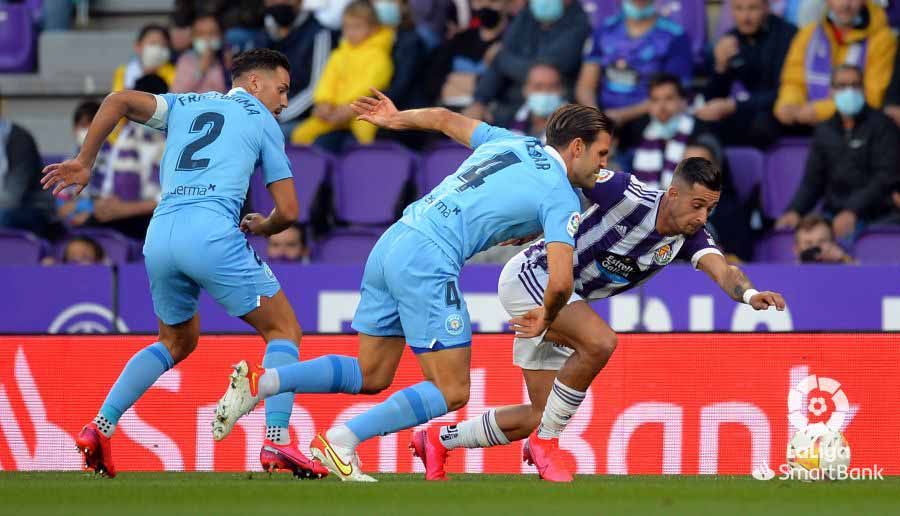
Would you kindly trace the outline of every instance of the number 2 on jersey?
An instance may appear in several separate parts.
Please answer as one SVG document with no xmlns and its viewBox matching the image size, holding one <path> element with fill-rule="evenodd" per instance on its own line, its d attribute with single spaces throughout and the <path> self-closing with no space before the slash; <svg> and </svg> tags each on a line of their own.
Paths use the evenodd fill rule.
<svg viewBox="0 0 900 516">
<path fill-rule="evenodd" d="M 203 131 L 206 126 L 211 126 L 207 132 L 184 147 L 179 157 L 176 168 L 177 171 L 195 171 L 204 169 L 208 167 L 210 158 L 194 159 L 194 154 L 215 141 L 221 133 L 225 120 L 222 114 L 215 112 L 206 112 L 197 116 L 192 123 L 190 129 L 190 133 L 198 133 Z"/>
<path fill-rule="evenodd" d="M 457 177 L 464 183 L 456 188 L 459 193 L 471 188 L 476 188 L 484 184 L 485 178 L 507 167 L 521 162 L 518 156 L 512 151 L 508 151 L 492 157 L 476 165 L 470 167 L 464 172 Z"/>
</svg>

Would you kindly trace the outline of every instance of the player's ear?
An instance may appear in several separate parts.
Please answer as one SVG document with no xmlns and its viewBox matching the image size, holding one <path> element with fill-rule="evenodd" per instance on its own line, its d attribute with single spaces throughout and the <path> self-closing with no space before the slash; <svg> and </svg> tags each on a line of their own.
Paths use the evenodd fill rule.
<svg viewBox="0 0 900 516">
<path fill-rule="evenodd" d="M 570 143 L 570 149 L 574 158 L 578 159 L 583 155 L 585 151 L 584 141 L 579 137 L 573 139 Z"/>
</svg>

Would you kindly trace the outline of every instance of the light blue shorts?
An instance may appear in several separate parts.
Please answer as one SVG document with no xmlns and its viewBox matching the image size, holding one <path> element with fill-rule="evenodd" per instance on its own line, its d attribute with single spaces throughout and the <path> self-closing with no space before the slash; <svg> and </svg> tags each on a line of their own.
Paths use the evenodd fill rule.
<svg viewBox="0 0 900 516">
<path fill-rule="evenodd" d="M 471 326 L 466 304 L 458 288 L 459 267 L 428 237 L 404 224 L 396 223 L 381 236 L 368 257 L 361 286 L 361 297 L 352 325 L 357 332 L 374 336 L 403 336 L 415 354 L 471 345 Z"/>
<path fill-rule="evenodd" d="M 210 210 L 197 208 L 153 217 L 150 223 L 143 250 L 155 313 L 165 324 L 174 325 L 191 319 L 196 314 L 200 288 L 205 289 L 231 316 L 243 316 L 260 306 L 260 296 L 272 297 L 280 290 L 280 285 L 270 268 L 257 256 L 233 220 Z"/>
</svg>

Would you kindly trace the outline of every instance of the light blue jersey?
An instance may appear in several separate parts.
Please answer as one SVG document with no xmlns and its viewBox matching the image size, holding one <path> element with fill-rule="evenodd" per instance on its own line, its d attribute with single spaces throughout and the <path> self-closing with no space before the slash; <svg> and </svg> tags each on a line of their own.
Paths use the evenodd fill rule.
<svg viewBox="0 0 900 516">
<path fill-rule="evenodd" d="M 474 132 L 470 143 L 475 152 L 462 163 L 457 172 L 447 177 L 426 196 L 407 207 L 400 222 L 425 234 L 460 265 L 473 255 L 498 243 L 513 238 L 519 238 L 543 231 L 547 242 L 563 242 L 574 246 L 574 235 L 578 228 L 580 208 L 579 197 L 568 181 L 565 168 L 555 149 L 545 147 L 535 138 L 518 136 L 506 130 L 481 123 Z"/>
<path fill-rule="evenodd" d="M 403 217 L 383 234 L 369 255 L 363 277 L 360 299 L 352 327 L 363 334 L 382 337 L 403 336 L 416 354 L 470 345 L 472 329 L 465 300 L 458 290 L 460 269 L 467 258 L 504 240 L 524 237 L 544 231 L 546 241 L 573 244 L 580 220 L 580 200 L 568 181 L 564 164 L 555 149 L 542 146 L 537 139 L 513 135 L 507 130 L 480 124 L 473 135 L 471 144 L 475 151 L 460 167 L 458 171 L 444 180 L 429 194 L 407 208 Z"/>
<path fill-rule="evenodd" d="M 149 225 L 143 250 L 155 312 L 164 323 L 172 325 L 188 320 L 195 314 L 200 290 L 206 290 L 232 316 L 243 316 L 259 306 L 261 297 L 271 297 L 279 291 L 280 285 L 271 270 L 255 253 L 238 227 L 239 212 L 246 197 L 250 177 L 257 165 L 261 166 L 267 184 L 292 177 L 291 168 L 285 153 L 283 135 L 274 117 L 257 98 L 238 88 L 225 95 L 219 93 L 191 94 L 168 94 L 157 97 L 157 110 L 147 125 L 168 131 L 166 149 L 160 169 L 162 196 Z"/>
<path fill-rule="evenodd" d="M 236 88 L 226 95 L 217 92 L 161 95 L 169 108 L 161 121 L 168 133 L 165 153 L 160 168 L 161 200 L 153 216 L 163 215 L 189 207 L 199 207 L 228 215 L 236 221 L 247 194 L 249 179 L 257 165 L 261 166 L 266 184 L 292 177 L 291 167 L 284 151 L 284 136 L 271 112 L 257 99 L 241 88 Z"/>
</svg>

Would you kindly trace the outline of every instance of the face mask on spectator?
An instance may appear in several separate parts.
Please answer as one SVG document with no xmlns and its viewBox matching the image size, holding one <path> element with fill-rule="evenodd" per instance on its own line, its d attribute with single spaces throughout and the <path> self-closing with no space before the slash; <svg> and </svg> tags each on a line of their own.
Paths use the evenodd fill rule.
<svg viewBox="0 0 900 516">
<path fill-rule="evenodd" d="M 266 17 L 271 17 L 276 24 L 283 28 L 290 27 L 294 22 L 297 17 L 297 13 L 294 7 L 289 4 L 278 4 L 266 8 L 265 11 Z"/>
<path fill-rule="evenodd" d="M 155 70 L 170 60 L 170 49 L 160 45 L 152 44 L 150 45 L 144 45 L 141 53 L 140 60 L 142 65 L 145 70 Z"/>
<path fill-rule="evenodd" d="M 640 20 L 648 18 L 652 16 L 656 13 L 656 5 L 652 2 L 642 8 L 638 7 L 630 0 L 624 0 L 622 4 L 623 13 L 626 18 L 633 20 Z"/>
<path fill-rule="evenodd" d="M 192 44 L 194 51 L 198 54 L 203 54 L 210 50 L 217 53 L 221 48 L 221 39 L 209 39 L 197 38 L 193 40 Z"/>
<path fill-rule="evenodd" d="M 559 107 L 563 104 L 563 100 L 560 94 L 547 92 L 535 92 L 528 95 L 527 100 L 527 104 L 530 111 L 536 115 L 542 117 L 548 117 Z"/>
<path fill-rule="evenodd" d="M 502 18 L 501 14 L 498 10 L 486 7 L 477 10 L 472 14 L 480 21 L 480 25 L 488 29 L 492 29 L 498 26 Z"/>
<path fill-rule="evenodd" d="M 529 5 L 530 10 L 533 15 L 539 22 L 546 23 L 554 23 L 562 17 L 564 9 L 563 0 L 530 0 Z"/>
<path fill-rule="evenodd" d="M 374 4 L 374 8 L 379 22 L 388 26 L 395 27 L 399 25 L 401 20 L 401 15 L 399 3 L 388 1 L 376 1 Z"/>
<path fill-rule="evenodd" d="M 861 111 L 865 103 L 865 97 L 859 88 L 843 88 L 837 91 L 834 96 L 834 100 L 838 111 L 845 116 L 854 116 Z"/>
<path fill-rule="evenodd" d="M 88 128 L 80 128 L 75 131 L 75 139 L 78 146 L 79 147 L 83 146 L 85 140 L 88 133 Z"/>
</svg>

